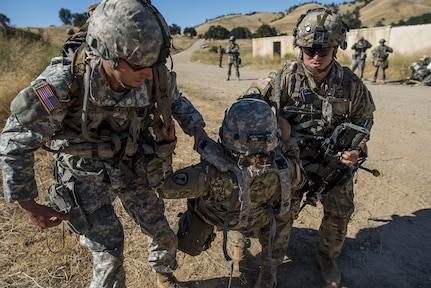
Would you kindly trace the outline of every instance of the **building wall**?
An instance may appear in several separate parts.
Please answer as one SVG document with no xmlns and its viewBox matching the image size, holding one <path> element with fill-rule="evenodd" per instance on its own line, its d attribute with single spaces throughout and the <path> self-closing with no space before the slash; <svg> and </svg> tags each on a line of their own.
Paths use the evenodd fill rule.
<svg viewBox="0 0 431 288">
<path fill-rule="evenodd" d="M 339 50 L 339 56 L 346 54 L 350 55 L 353 51 L 349 48 L 362 36 L 366 39 L 373 45 L 372 49 L 378 45 L 378 41 L 382 38 L 386 40 L 386 44 L 394 49 L 394 53 L 408 54 L 419 53 L 425 53 L 426 51 L 431 49 L 431 37 L 426 37 L 431 29 L 431 24 L 394 27 L 389 26 L 350 30 L 347 34 L 347 41 L 348 45 L 346 50 Z M 281 44 L 281 55 L 283 56 L 289 53 L 297 54 L 298 50 L 293 48 L 293 36 L 275 36 L 277 37 L 256 38 L 252 39 L 252 47 L 253 57 L 263 56 L 264 57 L 268 56 L 273 57 L 274 55 L 273 49 L 274 45 L 273 43 L 279 41 Z"/>
</svg>

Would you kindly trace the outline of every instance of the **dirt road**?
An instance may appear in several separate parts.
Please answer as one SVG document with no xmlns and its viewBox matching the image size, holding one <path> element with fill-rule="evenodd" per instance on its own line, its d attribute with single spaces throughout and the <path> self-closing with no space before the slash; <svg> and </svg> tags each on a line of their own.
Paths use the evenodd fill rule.
<svg viewBox="0 0 431 288">
<path fill-rule="evenodd" d="M 365 166 L 379 169 L 383 176 L 376 178 L 363 171 L 358 172 L 355 190 L 355 209 L 343 251 L 338 260 L 339 267 L 342 273 L 342 286 L 352 288 L 372 287 L 407 288 L 431 287 L 431 176 L 428 162 L 431 157 L 431 87 L 413 87 L 397 85 L 374 85 L 367 83 L 376 103 L 375 123 L 369 144 L 369 157 Z M 0 287 L 40 287 L 49 288 L 88 287 L 92 276 L 90 252 L 81 247 L 77 235 L 62 232 L 60 225 L 48 232 L 37 230 L 16 206 L 3 203 L 5 199 L 0 199 Z M 258 71 L 240 67 L 241 81 L 226 81 L 227 67 L 219 68 L 217 63 L 210 65 L 190 63 L 189 58 L 194 49 L 200 49 L 199 41 L 186 51 L 174 55 L 174 69 L 177 73 L 179 88 L 205 116 L 208 134 L 216 140 L 224 111 L 250 84 L 253 80 L 267 75 L 269 71 L 263 70 Z M 279 268 L 278 287 L 301 288 L 322 286 L 314 255 L 317 231 L 322 217 L 320 204 L 316 207 L 306 207 L 294 224 L 285 263 Z M 187 287 L 195 288 L 199 287 L 212 288 L 227 287 L 229 278 L 229 267 L 223 256 L 221 245 L 221 236 L 219 232 L 212 248 L 193 258 L 179 251 L 178 256 L 179 267 L 175 274 Z M 146 238 L 117 202 L 115 207 L 123 223 L 126 237 L 125 254 L 125 264 L 128 288 L 154 287 L 155 276 L 147 262 L 148 256 Z M 198 154 L 192 150 L 192 139 L 177 130 L 179 141 L 174 163 L 176 169 L 199 161 Z M 52 168 L 45 151 L 37 155 L 36 171 L 41 202 L 49 185 Z M 185 209 L 185 200 L 167 200 L 166 205 L 166 214 L 171 225 L 176 221 L 177 214 Z M 259 270 L 250 264 L 250 270 L 242 283 L 234 287 L 252 287 Z M 254 257 L 260 250 L 259 245 L 254 238 L 250 251 Z M 47 244 L 57 252 L 53 253 L 47 249 Z"/>
<path fill-rule="evenodd" d="M 431 194 L 430 190 L 431 180 L 428 161 L 431 155 L 431 88 L 421 86 L 381 85 L 365 82 L 373 95 L 377 108 L 374 125 L 369 144 L 369 158 L 364 166 L 379 169 L 383 175 L 377 178 L 364 171 L 358 172 L 355 190 L 355 212 L 349 226 L 349 231 L 342 254 L 337 261 L 342 272 L 342 285 L 346 287 L 431 287 Z M 256 71 L 241 67 L 241 81 L 226 81 L 226 68 L 221 69 L 216 65 L 199 65 L 188 62 L 187 58 L 192 49 L 174 56 L 174 61 L 180 87 L 189 92 L 188 96 L 202 112 L 209 125 L 208 129 L 213 137 L 217 137 L 218 129 L 224 111 L 250 84 L 252 80 L 266 76 L 269 71 Z M 320 287 L 319 273 L 314 256 L 314 250 L 316 235 L 321 219 L 321 205 L 316 208 L 310 207 L 305 208 L 294 226 L 285 264 L 280 268 L 279 287 Z M 226 282 L 227 270 L 218 266 L 227 266 L 222 257 L 219 245 L 214 245 L 208 255 L 199 255 L 199 266 L 184 263 L 178 271 L 180 279 L 202 279 L 202 287 L 222 287 Z M 259 252 L 258 244 L 252 247 L 254 253 Z M 183 158 L 180 149 L 177 153 L 179 158 Z M 181 274 L 188 274 L 193 270 L 190 277 Z"/>
</svg>

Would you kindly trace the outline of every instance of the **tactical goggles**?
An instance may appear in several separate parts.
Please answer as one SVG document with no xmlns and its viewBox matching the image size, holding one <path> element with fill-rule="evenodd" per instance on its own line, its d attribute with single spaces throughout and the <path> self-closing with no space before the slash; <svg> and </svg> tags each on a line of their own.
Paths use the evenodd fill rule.
<svg viewBox="0 0 431 288">
<path fill-rule="evenodd" d="M 324 57 L 328 55 L 332 52 L 334 48 L 330 47 L 331 48 L 324 48 L 318 49 L 307 47 L 302 47 L 302 51 L 308 56 L 310 57 L 314 57 L 315 55 L 319 55 L 320 57 Z"/>
</svg>

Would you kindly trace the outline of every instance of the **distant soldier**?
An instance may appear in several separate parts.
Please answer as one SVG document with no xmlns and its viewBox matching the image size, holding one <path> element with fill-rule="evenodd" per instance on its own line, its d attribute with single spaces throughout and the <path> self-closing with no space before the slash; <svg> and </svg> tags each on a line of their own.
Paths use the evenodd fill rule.
<svg viewBox="0 0 431 288">
<path fill-rule="evenodd" d="M 222 68 L 223 51 L 223 49 L 221 45 L 220 44 L 217 50 L 218 55 L 219 59 L 219 67 Z"/>
<path fill-rule="evenodd" d="M 393 53 L 393 49 L 385 44 L 386 40 L 382 38 L 379 42 L 379 46 L 376 47 L 372 52 L 373 60 L 373 64 L 375 68 L 373 82 L 376 82 L 378 74 L 379 69 L 381 68 L 382 72 L 382 79 L 385 84 L 386 76 L 385 71 L 388 67 L 388 61 L 389 53 Z"/>
<path fill-rule="evenodd" d="M 235 43 L 235 36 L 231 36 L 229 39 L 229 44 L 226 50 L 226 52 L 229 56 L 228 61 L 228 66 L 227 81 L 229 81 L 230 80 L 232 64 L 233 65 L 235 66 L 237 79 L 240 80 L 239 65 L 239 45 Z"/>
<path fill-rule="evenodd" d="M 80 27 L 79 32 L 85 32 L 87 31 L 90 19 L 94 11 L 97 7 L 99 4 L 99 2 L 95 2 L 97 3 L 93 3 L 89 4 L 88 8 L 87 9 L 87 17 L 88 17 L 85 23 Z"/>
<path fill-rule="evenodd" d="M 95 2 L 97 3 L 93 3 L 88 6 L 87 14 L 88 18 L 90 18 L 96 8 L 99 4 L 99 2 Z"/>
<path fill-rule="evenodd" d="M 68 36 L 70 36 L 74 34 L 75 34 L 75 33 L 74 29 L 70 28 L 69 29 L 68 28 L 66 32 Z"/>
<path fill-rule="evenodd" d="M 354 73 L 357 67 L 359 71 L 358 77 L 359 76 L 362 80 L 363 76 L 363 73 L 365 66 L 367 54 L 366 55 L 366 50 L 372 47 L 371 43 L 368 41 L 363 38 L 365 37 L 361 37 L 357 42 L 352 45 L 351 49 L 355 50 L 352 56 L 352 64 L 351 69 Z"/>
</svg>

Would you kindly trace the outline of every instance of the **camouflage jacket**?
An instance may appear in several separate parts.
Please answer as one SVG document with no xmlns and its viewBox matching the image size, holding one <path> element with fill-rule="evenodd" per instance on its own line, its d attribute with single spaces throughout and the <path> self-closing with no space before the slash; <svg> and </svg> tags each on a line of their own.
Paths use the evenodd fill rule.
<svg viewBox="0 0 431 288">
<path fill-rule="evenodd" d="M 320 84 L 315 82 L 305 71 L 300 60 L 292 60 L 287 62 L 281 70 L 272 72 L 267 78 L 255 80 L 242 97 L 250 97 L 259 98 L 279 107 L 280 115 L 289 121 L 292 127 L 291 135 L 297 139 L 300 150 L 309 149 L 306 145 L 315 140 L 330 137 L 336 126 L 344 122 L 349 122 L 361 126 L 372 123 L 375 106 L 370 92 L 359 78 L 348 67 L 342 67 L 336 60 L 327 79 Z M 358 146 L 366 156 L 366 144 L 367 138 Z"/>
<path fill-rule="evenodd" d="M 371 43 L 368 41 L 364 39 L 362 42 L 358 42 L 353 44 L 351 48 L 352 49 L 354 50 L 354 54 L 352 55 L 353 59 L 362 60 L 364 60 L 366 57 L 366 50 L 372 47 Z"/>
<path fill-rule="evenodd" d="M 374 60 L 386 61 L 390 55 L 388 54 L 393 52 L 393 49 L 390 47 L 386 45 L 381 46 L 380 44 L 379 46 L 378 46 L 372 50 L 372 55 Z"/>
<path fill-rule="evenodd" d="M 229 54 L 229 61 L 237 61 L 237 60 L 239 56 L 239 45 L 235 43 L 230 43 L 226 49 L 226 53 Z"/>
<path fill-rule="evenodd" d="M 290 211 L 291 190 L 302 184 L 302 173 L 295 159 L 284 158 L 280 152 L 276 152 L 274 163 L 263 169 L 253 170 L 253 166 L 238 168 L 237 160 L 228 155 L 221 144 L 212 142 L 205 151 L 200 152 L 204 160 L 201 163 L 178 170 L 166 180 L 158 192 L 161 197 L 170 199 L 187 198 L 196 198 L 195 212 L 208 223 L 216 226 L 221 230 L 226 219 L 230 217 L 228 229 L 238 230 L 245 233 L 257 230 L 268 225 L 270 218 L 269 208 L 273 209 L 274 213 L 283 215 Z"/>
<path fill-rule="evenodd" d="M 13 100 L 11 104 L 11 114 L 2 132 L 0 139 L 0 156 L 2 167 L 5 200 L 9 202 L 34 199 L 38 194 L 33 168 L 34 164 L 34 151 L 54 139 L 55 149 L 79 145 L 83 145 L 82 152 L 90 152 L 93 163 L 104 161 L 109 162 L 109 166 L 118 167 L 119 158 L 114 156 L 120 155 L 128 138 L 133 138 L 133 144 L 138 146 L 146 144 L 151 145 L 150 150 L 154 149 L 155 143 L 149 143 L 143 136 L 153 124 L 151 119 L 154 115 L 154 100 L 152 96 L 152 82 L 146 82 L 138 88 L 128 90 L 125 94 L 114 93 L 110 88 L 104 75 L 101 58 L 91 60 L 91 76 L 89 87 L 90 93 L 88 107 L 88 133 L 100 139 L 106 137 L 110 147 L 116 147 L 114 154 L 103 157 L 95 151 L 85 151 L 98 143 L 89 143 L 82 135 L 81 127 L 83 104 L 82 98 L 72 98 L 70 88 L 74 81 L 74 76 L 71 71 L 71 59 L 63 57 L 55 57 L 47 68 L 32 82 L 30 86 L 22 90 Z M 172 114 L 187 135 L 193 135 L 195 127 L 204 126 L 204 121 L 201 115 L 186 98 L 181 95 L 176 86 L 176 76 L 174 72 L 168 72 L 169 92 Z M 72 169 L 77 169 L 81 156 L 68 155 L 72 158 L 69 164 L 73 164 Z M 98 163 L 98 167 L 104 166 Z"/>
</svg>

